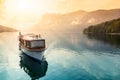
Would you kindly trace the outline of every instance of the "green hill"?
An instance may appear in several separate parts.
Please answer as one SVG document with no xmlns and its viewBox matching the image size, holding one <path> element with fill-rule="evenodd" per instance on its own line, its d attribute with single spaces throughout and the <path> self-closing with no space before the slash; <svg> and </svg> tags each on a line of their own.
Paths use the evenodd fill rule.
<svg viewBox="0 0 120 80">
<path fill-rule="evenodd" d="M 0 25 L 0 32 L 14 32 L 18 30 L 11 28 Z"/>
<path fill-rule="evenodd" d="M 111 33 L 118 33 L 116 34 L 120 33 L 120 18 L 118 19 L 116 19 L 109 21 L 99 24 L 95 25 L 92 25 L 85 29 L 84 28 L 84 33 L 94 33 L 99 34 L 100 33 L 104 34 L 108 33 L 106 34 Z"/>
</svg>

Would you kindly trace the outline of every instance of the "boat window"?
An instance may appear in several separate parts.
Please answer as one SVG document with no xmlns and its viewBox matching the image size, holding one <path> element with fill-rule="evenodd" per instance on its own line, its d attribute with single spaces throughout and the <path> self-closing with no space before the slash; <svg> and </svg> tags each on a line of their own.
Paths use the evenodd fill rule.
<svg viewBox="0 0 120 80">
<path fill-rule="evenodd" d="M 28 41 L 27 40 L 26 45 L 29 49 L 30 45 L 30 42 Z"/>
<path fill-rule="evenodd" d="M 37 41 L 32 41 L 31 44 L 31 48 L 41 47 L 45 47 L 45 41 L 44 40 L 41 40 Z"/>
<path fill-rule="evenodd" d="M 23 46 L 26 46 L 26 42 L 25 39 L 23 44 L 25 45 Z"/>
<path fill-rule="evenodd" d="M 20 39 L 20 43 L 23 44 L 24 44 L 24 40 L 22 39 Z"/>
</svg>

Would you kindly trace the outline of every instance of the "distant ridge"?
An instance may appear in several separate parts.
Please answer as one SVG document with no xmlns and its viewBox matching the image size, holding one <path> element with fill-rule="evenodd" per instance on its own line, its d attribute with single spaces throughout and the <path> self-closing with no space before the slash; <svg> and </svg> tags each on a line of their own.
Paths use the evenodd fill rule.
<svg viewBox="0 0 120 80">
<path fill-rule="evenodd" d="M 82 14 L 80 13 L 84 14 L 88 12 L 83 10 L 77 10 L 79 11 L 70 12 L 65 14 L 61 14 L 64 16 L 65 15 L 69 15 L 67 14 L 71 15 L 74 14 L 72 15 L 78 14 Z"/>
<path fill-rule="evenodd" d="M 103 22 L 115 19 L 120 18 L 120 9 L 113 9 L 109 10 L 99 10 L 88 12 L 83 10 L 79 10 L 77 11 L 64 14 L 56 14 L 50 13 L 43 15 L 39 22 L 36 26 L 34 26 L 32 30 L 34 29 L 39 30 L 44 29 L 44 30 L 48 29 L 46 30 L 62 31 L 68 31 L 72 32 L 70 31 L 80 32 L 85 28 L 91 25 L 99 24 Z"/>
<path fill-rule="evenodd" d="M 120 9 L 114 9 L 108 10 L 104 10 L 100 9 L 102 10 L 98 10 L 87 13 L 81 20 L 83 25 L 85 24 L 87 26 L 101 23 L 107 21 L 115 19 L 120 18 Z"/>
<path fill-rule="evenodd" d="M 0 32 L 14 32 L 18 30 L 11 28 L 4 26 L 0 25 Z"/>
</svg>

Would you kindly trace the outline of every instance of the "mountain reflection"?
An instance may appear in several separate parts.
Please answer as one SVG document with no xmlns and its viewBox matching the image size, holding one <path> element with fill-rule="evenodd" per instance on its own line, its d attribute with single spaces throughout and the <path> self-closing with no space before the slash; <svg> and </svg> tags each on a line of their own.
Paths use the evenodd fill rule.
<svg viewBox="0 0 120 80">
<path fill-rule="evenodd" d="M 41 77 L 45 76 L 46 75 L 47 67 L 48 69 L 48 64 L 46 60 L 44 61 L 39 62 L 31 58 L 23 53 L 21 53 L 20 56 L 21 60 L 20 58 L 20 65 L 21 69 L 23 69 L 31 78 L 31 80 L 35 80 L 40 78 Z"/>
<path fill-rule="evenodd" d="M 120 48 L 120 35 L 111 35 L 99 34 L 95 35 L 97 34 L 87 34 L 87 37 L 90 39 L 95 39 L 104 43 L 104 44 L 108 44 L 118 48 Z"/>
</svg>

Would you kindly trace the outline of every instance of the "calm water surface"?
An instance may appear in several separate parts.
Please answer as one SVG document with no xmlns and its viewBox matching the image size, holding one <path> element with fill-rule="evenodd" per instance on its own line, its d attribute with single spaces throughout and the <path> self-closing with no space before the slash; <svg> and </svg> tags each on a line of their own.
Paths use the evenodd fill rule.
<svg viewBox="0 0 120 80">
<path fill-rule="evenodd" d="M 100 36 L 93 37 L 92 35 L 86 36 L 84 36 L 79 33 L 52 33 L 47 32 L 41 33 L 44 38 L 46 39 L 47 49 L 45 52 L 46 61 L 45 61 L 41 63 L 34 60 L 25 55 L 18 50 L 18 38 L 17 40 L 18 33 L 12 33 L 8 32 L 10 33 L 0 33 L 0 80 L 30 80 L 34 79 L 45 80 L 120 80 L 120 39 L 118 35 L 117 37 L 111 36 L 104 36 L 100 37 Z"/>
</svg>

